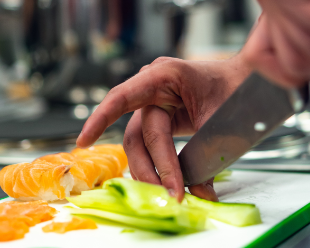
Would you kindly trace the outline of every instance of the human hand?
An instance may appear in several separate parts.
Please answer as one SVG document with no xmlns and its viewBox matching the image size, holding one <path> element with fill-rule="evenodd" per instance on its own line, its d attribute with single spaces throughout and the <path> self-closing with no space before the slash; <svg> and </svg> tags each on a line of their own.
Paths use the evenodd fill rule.
<svg viewBox="0 0 310 248">
<path fill-rule="evenodd" d="M 304 0 L 297 0 L 293 2 L 289 0 L 259 0 L 263 10 L 263 13 L 259 19 L 243 51 L 246 59 L 253 69 L 257 70 L 272 80 L 286 87 L 298 87 L 310 80 L 310 1 Z"/>
<path fill-rule="evenodd" d="M 180 202 L 183 198 L 184 192 L 183 179 L 173 141 L 172 136 L 179 135 L 190 135 L 196 132 L 215 111 L 232 93 L 249 73 L 248 67 L 244 66 L 240 54 L 230 60 L 224 61 L 187 61 L 169 58 L 158 58 L 151 64 L 142 68 L 140 72 L 130 79 L 112 89 L 85 124 L 77 142 L 78 147 L 86 147 L 94 143 L 105 130 L 122 115 L 132 111 L 136 111 L 127 126 L 124 138 L 124 148 L 128 157 L 128 161 L 132 177 L 137 180 L 163 185 L 169 190 L 170 194 L 176 197 Z M 213 179 L 199 185 L 188 188 L 192 193 L 200 197 L 215 201 L 217 197 L 213 189 Z"/>
</svg>

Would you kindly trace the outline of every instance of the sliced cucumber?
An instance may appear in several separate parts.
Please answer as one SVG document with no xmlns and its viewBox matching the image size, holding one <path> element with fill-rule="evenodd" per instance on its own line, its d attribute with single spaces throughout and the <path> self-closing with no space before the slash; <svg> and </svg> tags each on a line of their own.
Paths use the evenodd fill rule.
<svg viewBox="0 0 310 248">
<path fill-rule="evenodd" d="M 103 212 L 91 211 L 90 213 L 102 214 L 102 218 L 113 220 L 112 217 L 117 217 L 114 221 L 130 224 L 127 220 L 137 218 L 134 225 L 137 227 L 141 224 L 140 228 L 145 228 L 142 219 L 149 223 L 155 222 L 156 225 L 163 222 L 164 230 L 161 226 L 155 227 L 150 226 L 149 230 L 157 230 L 174 232 L 178 232 L 186 230 L 193 231 L 204 230 L 207 217 L 207 213 L 199 209 L 194 209 L 190 206 L 182 205 L 178 203 L 176 199 L 170 196 L 164 187 L 125 179 L 111 179 L 104 184 L 103 189 L 83 192 L 80 196 L 74 197 L 68 197 L 67 200 L 79 207 L 84 208 L 101 211 Z"/>
<path fill-rule="evenodd" d="M 171 197 L 168 192 L 163 186 L 157 185 L 125 179 L 119 178 L 115 178 L 107 181 L 103 184 L 103 188 L 109 190 L 115 190 L 119 193 L 124 204 L 140 215 L 151 216 L 161 218 L 169 217 L 178 215 L 180 211 L 180 205 L 175 198 Z"/>
<path fill-rule="evenodd" d="M 224 170 L 218 174 L 214 177 L 214 182 L 224 181 L 227 180 L 227 177 L 231 176 L 232 172 L 231 170 L 226 170 L 228 169 Z"/>
<path fill-rule="evenodd" d="M 166 232 L 177 233 L 188 230 L 187 228 L 179 225 L 172 219 L 155 219 L 142 217 L 132 216 L 117 213 L 106 211 L 95 209 L 81 208 L 81 209 L 69 207 L 65 207 L 67 208 L 71 214 L 80 215 L 88 215 L 97 217 L 102 218 L 135 227 L 143 229 L 162 232 Z"/>
<path fill-rule="evenodd" d="M 77 206 L 83 208 L 91 208 L 109 211 L 119 213 L 129 214 L 133 213 L 133 211 L 125 205 L 124 205 L 122 197 L 119 193 L 119 192 L 111 188 L 112 189 L 106 190 L 108 189 L 101 189 L 86 191 L 82 192 L 82 194 L 78 196 L 74 197 L 67 197 L 67 200 Z"/>
<path fill-rule="evenodd" d="M 68 197 L 67 200 L 82 209 L 70 208 L 71 214 L 77 214 L 92 215 L 132 226 L 155 231 L 161 231 L 174 233 L 198 231 L 206 229 L 207 218 L 211 218 L 229 224 L 241 227 L 261 223 L 260 215 L 258 209 L 253 204 L 221 203 L 211 202 L 196 197 L 186 193 L 185 198 L 181 205 L 176 199 L 170 196 L 167 190 L 161 186 L 125 179 L 118 178 L 106 181 L 102 189 L 98 189 L 84 192 L 79 196 L 75 197 Z"/>
<path fill-rule="evenodd" d="M 241 227 L 258 224 L 262 223 L 260 213 L 258 208 L 254 204 L 233 203 L 213 202 L 202 199 L 199 198 L 190 194 L 186 193 L 184 199 L 183 204 L 187 204 L 190 206 L 204 210 L 208 212 L 208 217 L 228 224 L 236 226 Z"/>
</svg>

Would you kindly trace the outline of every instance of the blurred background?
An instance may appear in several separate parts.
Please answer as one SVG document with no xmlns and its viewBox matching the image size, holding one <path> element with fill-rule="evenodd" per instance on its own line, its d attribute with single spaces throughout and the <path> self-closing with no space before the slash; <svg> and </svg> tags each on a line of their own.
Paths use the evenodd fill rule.
<svg viewBox="0 0 310 248">
<path fill-rule="evenodd" d="M 75 141 L 85 121 L 103 99 L 109 90 L 137 73 L 142 66 L 150 63 L 159 56 L 169 56 L 192 60 L 203 60 L 226 59 L 237 53 L 244 44 L 248 34 L 261 11 L 255 0 L 23 0 L 0 0 L 0 165 L 31 161 L 35 158 L 48 153 L 71 150 L 75 145 Z M 309 171 L 309 149 L 310 113 L 307 111 L 291 118 L 267 140 L 240 159 L 234 166 L 238 168 L 272 169 Z M 123 116 L 101 136 L 99 143 L 121 143 L 126 125 L 131 115 L 130 113 Z M 191 137 L 175 138 L 177 151 L 181 149 Z"/>
</svg>

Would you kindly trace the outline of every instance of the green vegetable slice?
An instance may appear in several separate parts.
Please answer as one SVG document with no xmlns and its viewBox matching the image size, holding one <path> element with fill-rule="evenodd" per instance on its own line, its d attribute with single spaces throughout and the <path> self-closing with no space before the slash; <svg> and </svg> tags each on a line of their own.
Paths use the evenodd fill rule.
<svg viewBox="0 0 310 248">
<path fill-rule="evenodd" d="M 168 192 L 164 187 L 157 185 L 125 179 L 119 178 L 115 178 L 107 181 L 103 184 L 103 188 L 108 190 L 113 189 L 119 192 L 121 195 L 123 203 L 140 215 L 151 216 L 161 218 L 171 217 L 175 216 L 179 214 L 181 210 L 180 205 L 175 198 L 171 197 Z"/>
<path fill-rule="evenodd" d="M 235 203 L 231 203 L 213 202 L 202 199 L 199 198 L 190 194 L 186 193 L 185 196 L 185 201 L 183 201 L 183 204 L 187 204 L 194 207 L 208 212 L 208 217 L 228 224 L 236 226 L 241 227 L 258 224 L 262 223 L 260 214 L 258 209 L 255 205 L 251 204 Z"/>
<path fill-rule="evenodd" d="M 214 177 L 214 182 L 216 182 L 223 181 L 227 179 L 227 177 L 231 176 L 232 172 L 231 170 L 224 170 L 218 174 Z"/>
<path fill-rule="evenodd" d="M 163 232 L 176 233 L 193 231 L 197 231 L 201 230 L 194 227 L 188 227 L 179 225 L 173 218 L 164 219 L 148 218 L 135 216 L 131 216 L 117 213 L 95 209 L 81 208 L 81 209 L 69 207 L 65 207 L 70 211 L 71 214 L 80 215 L 89 215 L 111 220 L 116 222 L 125 224 L 130 226 L 144 229 L 154 231 Z"/>
<path fill-rule="evenodd" d="M 144 218 L 150 221 L 160 221 L 162 220 L 169 223 L 173 223 L 173 227 L 170 231 L 175 233 L 175 226 L 179 226 L 179 230 L 204 230 L 208 213 L 199 209 L 194 209 L 190 206 L 182 205 L 178 203 L 176 199 L 170 196 L 164 187 L 126 179 L 111 179 L 104 184 L 104 188 L 91 191 L 85 191 L 80 196 L 72 197 L 67 197 L 68 201 L 79 207 L 84 208 L 100 210 L 107 212 L 112 212 L 124 216 L 133 218 L 134 217 Z M 138 227 L 140 222 L 138 220 Z M 169 231 L 169 227 L 168 230 L 162 230 L 165 231 Z"/>
<path fill-rule="evenodd" d="M 70 208 L 72 214 L 92 215 L 132 226 L 149 230 L 176 233 L 198 231 L 206 229 L 207 217 L 229 224 L 241 227 L 261 223 L 260 215 L 258 209 L 253 204 L 224 203 L 220 203 L 207 201 L 186 193 L 184 201 L 180 205 L 175 198 L 171 197 L 166 189 L 161 186 L 119 178 L 109 180 L 104 183 L 103 188 L 90 191 L 84 191 L 80 196 L 74 197 L 68 197 L 67 200 L 82 209 Z"/>
<path fill-rule="evenodd" d="M 135 211 L 133 211 L 125 205 L 124 204 L 122 195 L 116 190 L 111 188 L 112 189 L 101 189 L 86 191 L 82 192 L 82 194 L 78 196 L 74 197 L 68 197 L 67 200 L 77 206 L 83 208 L 92 208 L 104 210 L 119 213 L 127 214 L 131 214 Z"/>
</svg>

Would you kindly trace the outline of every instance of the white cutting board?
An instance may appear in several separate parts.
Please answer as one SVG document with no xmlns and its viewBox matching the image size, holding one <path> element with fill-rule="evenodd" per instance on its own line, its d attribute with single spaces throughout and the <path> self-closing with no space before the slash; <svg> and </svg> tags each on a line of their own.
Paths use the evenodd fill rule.
<svg viewBox="0 0 310 248">
<path fill-rule="evenodd" d="M 42 223 L 32 228 L 28 234 L 22 240 L 0 243 L 1 248 L 36 248 L 40 247 L 67 248 L 67 247 L 82 248 L 102 247 L 107 248 L 123 247 L 128 248 L 169 248 L 176 247 L 180 248 L 199 247 L 225 248 L 242 247 L 252 242 L 274 226 L 310 202 L 310 174 L 277 173 L 267 172 L 234 171 L 229 181 L 215 183 L 215 189 L 221 201 L 230 202 L 255 203 L 260 210 L 262 218 L 263 224 L 241 228 L 234 227 L 214 221 L 217 228 L 216 230 L 210 230 L 189 235 L 177 236 L 169 236 L 135 229 L 134 233 L 120 233 L 123 229 L 128 227 L 120 225 L 99 224 L 98 230 L 81 230 L 69 232 L 65 234 L 43 233 L 40 228 L 50 222 Z M 55 220 L 64 220 L 69 218 L 69 215 L 62 207 L 69 204 L 61 203 L 50 205 L 61 211 Z"/>
</svg>

